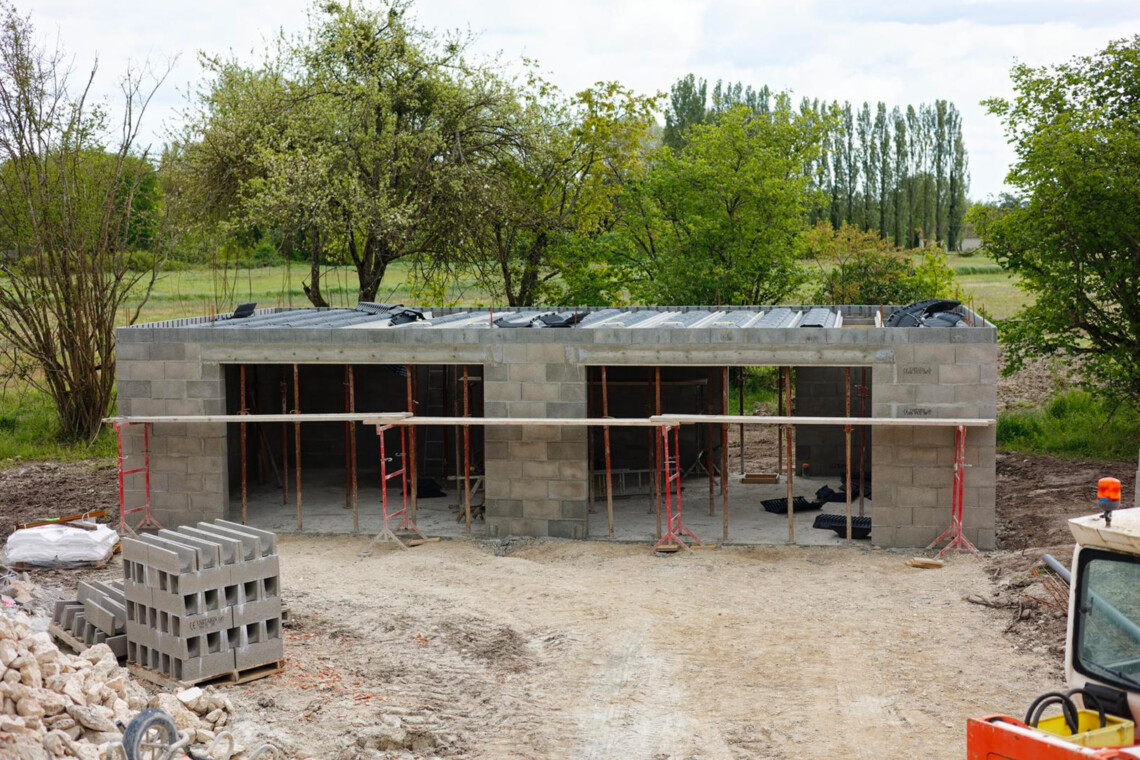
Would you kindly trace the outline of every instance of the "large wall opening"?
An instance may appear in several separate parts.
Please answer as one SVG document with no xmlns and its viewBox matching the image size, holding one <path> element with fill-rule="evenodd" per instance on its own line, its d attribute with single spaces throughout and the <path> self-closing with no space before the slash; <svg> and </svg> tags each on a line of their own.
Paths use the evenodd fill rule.
<svg viewBox="0 0 1140 760">
<path fill-rule="evenodd" d="M 271 530 L 316 532 L 377 534 L 381 526 L 380 485 L 380 439 L 375 426 L 354 422 L 257 423 L 255 415 L 300 412 L 309 414 L 405 412 L 411 407 L 417 416 L 464 417 L 464 390 L 466 386 L 466 416 L 483 417 L 483 367 L 475 364 L 465 367 L 453 365 L 327 364 L 250 364 L 225 366 L 227 414 L 250 413 L 251 421 L 245 425 L 245 516 L 249 524 Z M 405 463 L 399 452 L 405 451 L 416 478 L 408 478 L 409 501 L 420 529 L 433 535 L 465 534 L 464 466 L 469 467 L 474 534 L 482 534 L 484 428 L 471 425 L 466 436 L 461 426 L 440 426 L 390 428 L 384 438 L 388 471 L 396 471 Z M 243 511 L 242 424 L 230 423 L 226 432 L 231 519 L 241 520 Z M 402 508 L 400 478 L 388 481 L 389 512 Z M 300 473 L 300 521 L 298 515 L 298 461 Z M 242 404 L 242 372 L 246 397 Z"/>
<path fill-rule="evenodd" d="M 834 530 L 813 528 L 818 514 L 846 515 L 846 432 L 843 425 L 796 426 L 789 444 L 785 427 L 772 425 L 726 425 L 697 423 L 681 427 L 679 459 L 685 524 L 704 542 L 777 544 L 789 541 L 787 505 L 789 461 L 792 465 L 793 533 L 796 544 L 838 544 L 844 541 Z M 851 417 L 871 415 L 871 385 L 868 367 L 646 367 L 614 366 L 589 368 L 589 417 L 645 417 L 655 413 L 713 415 L 845 417 L 849 401 Z M 659 472 L 664 447 L 655 428 L 609 427 L 609 472 L 606 460 L 606 429 L 594 427 L 590 436 L 590 486 L 589 537 L 609 536 L 609 504 L 612 499 L 614 539 L 650 542 L 658 537 L 666 520 L 665 495 Z M 871 440 L 869 427 L 852 427 L 852 515 L 871 517 Z M 849 397 L 843 384 L 849 379 Z"/>
</svg>

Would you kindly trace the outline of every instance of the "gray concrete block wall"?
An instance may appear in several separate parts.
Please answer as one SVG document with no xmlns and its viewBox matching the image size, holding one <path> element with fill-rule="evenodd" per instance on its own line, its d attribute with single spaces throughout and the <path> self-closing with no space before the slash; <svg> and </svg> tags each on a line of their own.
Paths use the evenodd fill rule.
<svg viewBox="0 0 1140 760">
<path fill-rule="evenodd" d="M 955 434 L 953 429 L 925 427 L 901 428 L 872 428 L 872 454 L 874 461 L 874 540 L 885 546 L 925 546 L 950 525 Z M 998 349 L 995 343 L 966 343 L 952 344 L 914 343 L 894 348 L 895 362 L 876 366 L 873 371 L 874 391 L 873 416 L 996 418 Z M 964 535 L 979 548 L 988 549 L 995 547 L 996 453 L 996 427 L 967 429 L 965 450 Z"/>
<path fill-rule="evenodd" d="M 486 427 L 486 519 L 491 536 L 522 535 L 546 535 L 569 538 L 586 538 L 588 505 L 587 434 L 586 428 L 553 426 Z M 492 417 L 586 418 L 586 369 L 562 343 L 517 343 L 500 346 L 484 369 L 485 414 Z"/>
<path fill-rule="evenodd" d="M 794 372 L 794 409 L 796 415 L 829 417 L 844 416 L 846 408 L 845 367 L 800 367 Z M 844 478 L 846 467 L 846 442 L 843 427 L 804 426 L 796 429 L 795 440 L 797 471 L 802 472 L 801 464 L 809 462 L 808 475 L 818 477 Z M 859 417 L 859 389 L 863 367 L 853 367 L 851 373 L 851 414 Z M 852 434 L 852 479 L 856 482 L 858 471 L 858 454 L 859 434 L 857 428 Z M 872 392 L 871 374 L 868 370 L 866 411 L 869 415 Z M 873 468 L 869 451 L 866 460 L 868 468 Z"/>
<path fill-rule="evenodd" d="M 155 340 L 159 331 L 123 329 L 117 331 L 117 365 L 118 408 L 121 415 L 189 415 L 225 413 L 225 384 L 222 364 L 201 362 L 201 343 L 176 340 Z M 226 456 L 226 425 L 222 423 L 167 423 L 150 430 L 151 501 L 153 514 L 165 528 L 199 521 L 225 517 L 229 499 Z M 143 465 L 143 432 L 140 425 L 123 429 L 123 452 L 128 470 Z M 141 506 L 145 500 L 144 475 L 127 475 L 126 506 Z M 142 517 L 135 514 L 132 523 Z"/>
<path fill-rule="evenodd" d="M 995 328 L 941 329 L 688 329 L 498 330 L 480 329 L 326 330 L 314 328 L 271 328 L 255 330 L 216 330 L 207 325 L 171 328 L 126 328 L 118 331 L 120 410 L 125 414 L 193 414 L 224 410 L 223 364 L 232 363 L 469 364 L 485 367 L 485 415 L 515 417 L 585 417 L 586 365 L 871 367 L 874 416 L 905 418 L 956 416 L 993 418 L 996 413 L 997 346 Z M 587 449 L 585 428 L 487 428 L 486 432 L 487 522 L 493 533 L 582 537 L 586 534 Z M 872 434 L 875 542 L 884 546 L 922 546 L 949 524 L 954 433 L 948 429 L 876 428 Z M 156 515 L 172 525 L 225 516 L 228 507 L 225 425 L 163 425 L 156 427 L 151 447 Z M 967 536 L 984 549 L 994 546 L 995 428 L 969 432 L 965 523 Z M 137 502 L 140 489 L 134 487 L 129 498 Z"/>
</svg>

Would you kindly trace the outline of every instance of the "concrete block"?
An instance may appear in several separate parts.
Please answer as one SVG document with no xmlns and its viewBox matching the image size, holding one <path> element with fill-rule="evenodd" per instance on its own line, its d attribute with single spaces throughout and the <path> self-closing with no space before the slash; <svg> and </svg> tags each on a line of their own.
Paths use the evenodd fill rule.
<svg viewBox="0 0 1140 760">
<path fill-rule="evenodd" d="M 580 520 L 550 520 L 547 527 L 549 536 L 558 538 L 577 539 L 583 539 L 587 537 L 587 522 Z"/>
<path fill-rule="evenodd" d="M 238 539 L 241 543 L 243 548 L 242 558 L 248 561 L 263 556 L 261 545 L 261 538 L 249 532 L 235 530 L 212 523 L 198 522 L 195 526 L 199 531 L 222 538 Z"/>
<path fill-rule="evenodd" d="M 279 638 L 249 645 L 245 648 L 234 649 L 235 668 L 240 671 L 281 661 L 284 657 L 283 648 L 283 641 Z"/>
<path fill-rule="evenodd" d="M 240 626 L 262 622 L 272 619 L 281 619 L 281 600 L 279 596 L 266 598 L 239 604 L 233 608 L 233 626 Z"/>
<path fill-rule="evenodd" d="M 212 555 L 212 550 L 207 548 L 200 548 L 159 535 L 143 535 L 139 538 L 150 545 L 176 552 L 182 560 L 182 572 L 190 572 L 195 571 L 202 567 L 208 558 L 201 558 L 199 552 L 205 555 Z"/>
<path fill-rule="evenodd" d="M 562 517 L 562 502 L 555 499 L 546 499 L 536 498 L 524 501 L 523 507 L 524 517 L 545 521 L 559 519 Z"/>
<path fill-rule="evenodd" d="M 261 542 L 262 557 L 276 555 L 276 535 L 274 532 L 221 519 L 215 519 L 214 524 L 220 527 L 227 528 L 235 531 L 248 533 L 260 538 Z"/>
<path fill-rule="evenodd" d="M 200 657 L 183 660 L 174 660 L 172 670 L 167 674 L 179 680 L 190 682 L 204 680 L 231 672 L 236 668 L 235 654 L 232 650 L 209 654 Z"/>
<path fill-rule="evenodd" d="M 236 537 L 208 532 L 189 525 L 180 525 L 176 531 L 180 534 L 194 538 L 200 541 L 217 545 L 220 549 L 222 563 L 228 565 L 242 560 L 245 552 L 242 542 Z"/>
<path fill-rule="evenodd" d="M 547 494 L 550 499 L 563 500 L 583 500 L 587 498 L 587 481 L 583 479 L 579 481 L 560 481 L 554 480 L 546 482 L 547 490 Z"/>
<path fill-rule="evenodd" d="M 522 441 L 543 442 L 556 441 L 560 440 L 561 430 L 559 426 L 551 425 L 543 425 L 539 426 L 527 426 L 522 428 Z"/>
<path fill-rule="evenodd" d="M 545 382 L 530 382 L 532 383 L 520 384 L 521 394 L 521 400 L 528 401 L 558 401 L 561 397 L 561 384 Z"/>
<path fill-rule="evenodd" d="M 540 364 L 520 363 L 520 364 L 510 364 L 509 375 L 510 379 L 517 382 L 526 383 L 541 384 L 546 382 L 546 365 Z"/>
<path fill-rule="evenodd" d="M 978 384 L 980 379 L 980 373 L 977 365 L 965 364 L 943 364 L 939 366 L 939 383 L 944 385 L 965 384 Z"/>
</svg>

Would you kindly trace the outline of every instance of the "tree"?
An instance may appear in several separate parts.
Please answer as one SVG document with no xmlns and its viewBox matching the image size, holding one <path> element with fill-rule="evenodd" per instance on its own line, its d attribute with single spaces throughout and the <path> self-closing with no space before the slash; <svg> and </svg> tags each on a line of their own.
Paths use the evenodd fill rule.
<svg viewBox="0 0 1140 760">
<path fill-rule="evenodd" d="M 631 188 L 624 202 L 623 229 L 628 245 L 615 247 L 625 258 L 616 265 L 624 267 L 632 296 L 648 302 L 702 304 L 756 304 L 777 302 L 791 295 L 804 279 L 797 257 L 803 220 L 812 201 L 802 167 L 817 155 L 824 130 L 789 107 L 786 96 L 779 96 L 768 115 L 755 114 L 745 106 L 736 106 L 715 123 L 690 128 L 687 147 L 678 153 L 666 148 L 644 181 Z"/>
<path fill-rule="evenodd" d="M 203 92 L 187 144 L 201 143 L 206 149 L 187 148 L 188 155 L 203 162 L 192 174 L 226 202 L 227 218 L 249 226 L 268 223 L 286 230 L 286 240 L 307 241 L 313 269 L 306 291 L 314 305 L 325 305 L 319 289 L 320 265 L 328 258 L 350 262 L 357 273 L 360 300 L 374 300 L 389 265 L 396 260 L 444 255 L 456 244 L 462 218 L 482 199 L 486 167 L 516 143 L 514 92 L 492 68 L 470 64 L 465 57 L 468 40 L 462 37 L 441 38 L 412 24 L 405 1 L 394 0 L 376 9 L 360 5 L 326 4 L 299 38 L 282 40 L 260 67 L 251 70 L 231 61 L 212 61 L 213 83 Z M 246 107 L 244 93 L 255 94 L 255 106 Z M 208 149 L 219 142 L 224 150 Z"/>
<path fill-rule="evenodd" d="M 483 285 L 494 294 L 503 295 L 511 306 L 530 306 L 541 300 L 565 301 L 582 298 L 581 286 L 595 277 L 592 256 L 582 254 L 589 249 L 589 239 L 614 226 L 616 197 L 629 180 L 643 171 L 647 140 L 658 98 L 640 96 L 614 83 L 600 83 L 567 99 L 550 84 L 533 78 L 522 95 L 525 103 L 516 121 L 517 141 L 485 173 L 487 191 L 481 207 L 466 214 L 465 231 L 456 249 L 463 269 L 476 272 Z M 564 285 L 559 289 L 553 281 L 560 275 Z"/>
<path fill-rule="evenodd" d="M 1140 36 L 1114 41 L 1097 54 L 1077 57 L 1059 65 L 1035 68 L 1020 63 L 1010 71 L 1016 95 L 1013 99 L 995 98 L 985 102 L 990 112 L 1000 117 L 1017 156 L 1006 179 L 1024 202 L 989 220 L 983 231 L 985 246 L 1003 266 L 1020 277 L 1023 287 L 1037 298 L 1015 318 L 1002 324 L 1009 347 L 1006 370 L 1011 373 L 1035 356 L 1056 356 L 1081 360 L 1091 382 L 1118 394 L 1140 399 Z"/>
<path fill-rule="evenodd" d="M 704 123 L 706 118 L 707 82 L 703 79 L 698 80 L 692 73 L 674 83 L 670 89 L 669 103 L 665 113 L 664 143 L 675 151 L 683 148 L 685 144 L 684 134 L 692 125 Z"/>
<path fill-rule="evenodd" d="M 946 263 L 944 254 L 936 247 L 923 253 L 922 261 L 917 267 L 912 259 L 873 231 L 862 231 L 846 223 L 838 231 L 823 223 L 805 234 L 808 256 L 820 264 L 820 286 L 813 296 L 816 303 L 871 304 L 905 304 L 929 298 L 949 297 L 953 290 L 954 272 Z"/>
<path fill-rule="evenodd" d="M 153 174 L 146 151 L 134 152 L 141 121 L 161 78 L 151 82 L 147 71 L 129 70 L 123 80 L 124 104 L 115 124 L 108 108 L 92 105 L 88 96 L 98 68 L 93 65 L 88 76 L 74 83 L 64 51 L 40 46 L 31 19 L 7 4 L 0 5 L 0 231 L 7 254 L 0 260 L 0 333 L 6 348 L 9 371 L 50 395 L 58 414 L 61 434 L 70 439 L 94 439 L 112 400 L 115 378 L 115 321 L 129 296 L 139 302 L 126 318 L 132 323 L 149 295 L 163 257 L 156 220 L 161 213 L 161 203 L 151 203 Z M 129 253 L 136 227 L 147 236 L 144 271 L 132 270 Z"/>
</svg>

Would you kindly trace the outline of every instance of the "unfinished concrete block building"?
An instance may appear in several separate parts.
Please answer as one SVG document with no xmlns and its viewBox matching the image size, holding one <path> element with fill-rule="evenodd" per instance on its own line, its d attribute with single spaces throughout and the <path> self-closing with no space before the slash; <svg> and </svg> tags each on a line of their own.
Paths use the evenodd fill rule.
<svg viewBox="0 0 1140 760">
<path fill-rule="evenodd" d="M 834 543 L 836 534 L 812 529 L 810 512 L 785 518 L 765 511 L 759 502 L 789 493 L 812 500 L 823 485 L 842 492 L 848 467 L 844 418 L 868 418 L 853 428 L 852 483 L 862 484 L 860 509 L 873 518 L 873 542 L 886 547 L 924 546 L 950 525 L 959 429 L 948 421 L 970 421 L 963 456 L 969 467 L 962 492 L 964 535 L 981 549 L 994 547 L 996 381 L 998 358 L 995 326 L 962 306 L 955 327 L 887 327 L 892 307 L 712 307 L 503 311 L 443 309 L 422 312 L 364 303 L 355 308 L 262 309 L 245 318 L 182 319 L 117 330 L 119 419 L 144 423 L 145 431 L 123 427 L 124 461 L 140 463 L 145 445 L 154 514 L 166 527 L 216 518 L 237 519 L 268 529 L 375 533 L 379 524 L 380 442 L 376 426 L 332 415 L 406 412 L 438 422 L 383 432 L 389 463 L 407 461 L 420 529 L 434 534 L 464 533 L 464 482 L 475 492 L 474 534 L 585 538 L 612 535 L 619 539 L 652 540 L 662 458 L 659 428 L 619 423 L 662 415 L 683 415 L 675 465 L 684 475 L 685 518 L 696 534 L 742 542 L 785 542 L 785 526 L 799 543 Z M 727 424 L 715 415 L 741 413 L 835 420 L 830 424 L 779 426 Z M 757 398 L 752 390 L 765 372 L 779 375 L 779 398 Z M 127 507 L 146 498 L 142 479 L 126 477 L 124 495 Z M 439 418 L 469 417 L 498 422 L 457 426 Z M 308 414 L 303 424 L 257 415 Z M 613 426 L 573 424 L 573 420 L 613 418 Z M 218 417 L 245 413 L 248 425 Z M 823 511 L 844 510 L 844 503 L 829 502 Z M 399 458 L 403 435 L 409 456 Z"/>
</svg>

